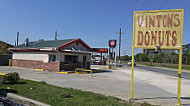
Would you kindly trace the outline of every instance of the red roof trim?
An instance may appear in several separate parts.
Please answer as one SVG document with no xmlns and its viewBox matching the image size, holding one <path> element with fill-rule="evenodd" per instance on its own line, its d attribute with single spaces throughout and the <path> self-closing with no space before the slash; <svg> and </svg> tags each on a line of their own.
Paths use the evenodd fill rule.
<svg viewBox="0 0 190 106">
<path fill-rule="evenodd" d="M 74 40 L 69 42 L 58 47 L 58 50 L 61 51 L 63 47 L 67 46 L 76 42 L 78 42 L 82 44 L 83 46 L 87 48 L 91 51 L 93 51 L 87 44 L 80 39 L 76 39 Z M 40 49 L 38 48 L 26 48 L 28 49 L 20 48 L 11 48 L 8 50 L 13 51 L 40 51 Z"/>
<path fill-rule="evenodd" d="M 71 44 L 75 43 L 76 42 L 80 42 L 83 46 L 87 48 L 91 51 L 93 51 L 87 44 L 80 39 L 76 39 L 72 41 L 62 45 L 58 47 L 58 50 L 61 51 L 63 47 L 68 46 Z"/>
</svg>

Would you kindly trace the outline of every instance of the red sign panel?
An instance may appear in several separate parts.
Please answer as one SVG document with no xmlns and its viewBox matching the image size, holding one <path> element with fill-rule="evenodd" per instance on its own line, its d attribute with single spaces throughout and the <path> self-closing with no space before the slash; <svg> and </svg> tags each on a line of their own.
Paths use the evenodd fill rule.
<svg viewBox="0 0 190 106">
<path fill-rule="evenodd" d="M 106 48 L 92 48 L 93 50 L 93 52 L 104 53 L 108 53 L 108 49 Z"/>
<path fill-rule="evenodd" d="M 109 40 L 109 47 L 115 47 L 116 45 L 116 40 Z"/>
</svg>

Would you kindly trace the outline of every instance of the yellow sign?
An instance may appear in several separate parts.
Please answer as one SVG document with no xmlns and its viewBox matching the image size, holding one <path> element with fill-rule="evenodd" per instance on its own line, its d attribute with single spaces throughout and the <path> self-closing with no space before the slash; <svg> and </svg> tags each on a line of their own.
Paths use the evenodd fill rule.
<svg viewBox="0 0 190 106">
<path fill-rule="evenodd" d="M 153 62 L 153 59 L 150 59 L 150 62 Z"/>
<path fill-rule="evenodd" d="M 183 29 L 183 20 L 184 10 L 182 9 L 178 9 L 176 10 L 166 10 L 146 11 L 135 11 L 133 15 L 134 15 L 133 24 L 133 38 L 132 53 L 131 82 L 131 98 L 133 98 L 133 89 L 134 69 L 134 49 L 136 48 L 153 49 L 157 49 L 158 45 L 160 49 L 179 49 L 179 60 L 178 83 L 178 101 L 177 105 L 181 106 L 181 79 L 182 57 L 182 49 Z"/>
<path fill-rule="evenodd" d="M 147 11 L 135 11 L 134 14 L 134 47 L 137 48 L 155 48 L 156 46 L 160 46 L 161 50 L 163 48 L 168 48 L 179 49 L 180 47 L 180 36 L 182 36 L 181 33 L 182 19 L 181 14 L 182 16 L 182 11 L 181 9 L 179 10 L 165 10 Z"/>
</svg>

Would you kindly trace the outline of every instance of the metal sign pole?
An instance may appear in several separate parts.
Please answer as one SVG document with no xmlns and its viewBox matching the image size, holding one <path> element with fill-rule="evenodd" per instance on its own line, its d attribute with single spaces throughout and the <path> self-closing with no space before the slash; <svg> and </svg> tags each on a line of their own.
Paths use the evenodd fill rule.
<svg viewBox="0 0 190 106">
<path fill-rule="evenodd" d="M 178 69 L 179 67 L 178 76 L 178 104 L 176 104 L 180 106 L 181 104 L 181 81 L 182 67 L 182 46 L 183 42 L 182 44 L 183 38 L 182 34 L 183 36 L 183 21 L 184 11 L 182 8 L 182 12 L 181 10 L 182 13 L 181 18 L 182 22 L 181 20 L 181 30 L 180 43 L 180 47 L 179 51 L 180 49 L 179 54 L 179 65 Z"/>
<path fill-rule="evenodd" d="M 134 75 L 134 47 L 132 47 L 132 64 L 131 77 L 131 98 L 133 98 L 133 81 L 134 77 L 133 79 Z"/>
<path fill-rule="evenodd" d="M 136 12 L 134 12 L 133 17 L 133 38 L 132 51 L 132 63 L 131 76 L 131 98 L 133 98 L 133 86 L 134 72 L 134 49 L 135 35 L 135 16 Z"/>
<path fill-rule="evenodd" d="M 112 68 L 110 66 L 110 47 L 108 45 L 108 62 L 107 69 L 108 69 Z"/>
</svg>

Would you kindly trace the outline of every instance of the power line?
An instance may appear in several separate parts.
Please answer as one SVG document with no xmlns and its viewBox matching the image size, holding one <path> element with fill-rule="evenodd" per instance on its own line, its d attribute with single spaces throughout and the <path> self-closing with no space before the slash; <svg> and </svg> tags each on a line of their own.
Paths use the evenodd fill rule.
<svg viewBox="0 0 190 106">
<path fill-rule="evenodd" d="M 122 22 L 123 23 L 125 19 L 128 14 L 128 12 L 126 12 L 126 13 L 123 17 L 120 22 L 120 28 L 122 26 Z M 131 4 L 129 0 L 128 1 L 127 5 L 128 4 L 128 5 Z M 129 6 L 125 6 L 127 7 Z"/>
<path fill-rule="evenodd" d="M 138 0 L 136 0 L 134 4 L 130 10 L 129 14 L 130 12 L 131 13 L 133 9 L 136 5 Z M 130 15 L 128 15 L 126 19 L 121 27 L 123 27 L 128 19 Z"/>
<path fill-rule="evenodd" d="M 142 9 L 146 9 L 144 8 L 149 6 L 150 8 L 149 4 L 150 5 L 152 1 L 148 1 L 144 2 L 144 5 L 142 7 Z M 126 28 L 124 28 L 124 32 L 125 31 L 130 27 L 130 24 L 127 24 Z M 133 25 L 132 23 L 131 26 Z M 132 17 L 133 19 L 133 16 Z"/>
</svg>

